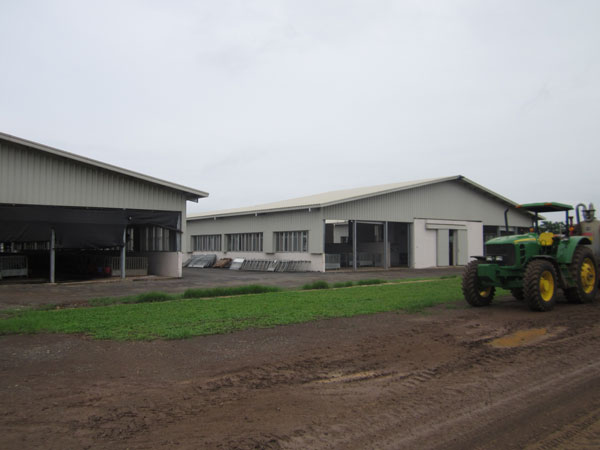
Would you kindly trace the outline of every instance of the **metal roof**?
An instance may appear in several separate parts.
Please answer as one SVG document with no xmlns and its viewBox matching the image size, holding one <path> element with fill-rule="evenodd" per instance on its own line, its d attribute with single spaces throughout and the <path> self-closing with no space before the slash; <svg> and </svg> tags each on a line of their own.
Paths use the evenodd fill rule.
<svg viewBox="0 0 600 450">
<path fill-rule="evenodd" d="M 521 204 L 516 207 L 521 208 L 528 211 L 537 212 L 554 212 L 569 211 L 574 209 L 573 206 L 566 204 L 554 202 L 540 202 L 542 203 L 537 203 Z"/>
<path fill-rule="evenodd" d="M 0 132 L 0 140 L 3 140 L 21 145 L 51 154 L 103 169 L 165 187 L 185 193 L 187 200 L 196 201 L 200 198 L 206 197 L 210 194 L 206 192 L 183 186 L 126 169 L 68 152 L 4 133 Z"/>
<path fill-rule="evenodd" d="M 270 203 L 247 207 L 201 213 L 187 216 L 187 220 L 197 220 L 218 217 L 234 216 L 304 209 L 325 207 L 333 205 L 391 193 L 449 181 L 459 181 L 509 206 L 516 207 L 516 203 L 491 191 L 461 175 L 447 177 L 427 179 L 357 188 L 334 191 Z"/>
</svg>

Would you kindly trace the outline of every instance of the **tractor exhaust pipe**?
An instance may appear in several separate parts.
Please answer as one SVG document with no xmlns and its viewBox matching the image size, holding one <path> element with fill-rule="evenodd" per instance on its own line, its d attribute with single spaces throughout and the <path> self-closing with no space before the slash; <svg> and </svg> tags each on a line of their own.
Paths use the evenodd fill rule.
<svg viewBox="0 0 600 450">
<path fill-rule="evenodd" d="M 508 216 L 508 213 L 509 209 L 507 208 L 504 212 L 505 227 L 507 235 L 509 234 Z"/>
<path fill-rule="evenodd" d="M 576 219 L 577 225 L 580 225 L 581 222 L 580 217 L 580 209 L 581 207 L 584 211 L 584 215 L 585 215 L 585 211 L 586 205 L 582 203 L 580 203 L 575 207 Z"/>
</svg>

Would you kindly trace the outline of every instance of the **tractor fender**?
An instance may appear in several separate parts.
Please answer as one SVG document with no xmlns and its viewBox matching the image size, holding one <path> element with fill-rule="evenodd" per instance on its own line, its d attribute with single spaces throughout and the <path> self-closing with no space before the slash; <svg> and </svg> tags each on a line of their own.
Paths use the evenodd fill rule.
<svg viewBox="0 0 600 450">
<path fill-rule="evenodd" d="M 593 242 L 587 237 L 583 236 L 573 236 L 568 239 L 562 240 L 559 243 L 557 251 L 556 256 L 558 263 L 563 264 L 571 264 L 573 256 L 578 246 L 583 245 L 589 245 Z"/>
</svg>

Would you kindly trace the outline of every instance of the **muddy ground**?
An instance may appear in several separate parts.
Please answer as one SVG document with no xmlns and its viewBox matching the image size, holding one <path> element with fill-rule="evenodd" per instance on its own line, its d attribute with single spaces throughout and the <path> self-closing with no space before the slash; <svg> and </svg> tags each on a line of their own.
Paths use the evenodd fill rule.
<svg viewBox="0 0 600 450">
<path fill-rule="evenodd" d="M 310 449 L 551 449 L 600 448 L 600 301 L 586 305 L 560 304 L 550 313 L 535 313 L 510 298 L 503 298 L 490 308 L 467 308 L 460 302 L 413 315 L 392 313 L 323 321 L 179 341 L 128 342 L 97 341 L 81 336 L 45 335 L 0 337 L 0 447 L 4 449 L 46 448 L 51 449 L 163 449 Z"/>
</svg>

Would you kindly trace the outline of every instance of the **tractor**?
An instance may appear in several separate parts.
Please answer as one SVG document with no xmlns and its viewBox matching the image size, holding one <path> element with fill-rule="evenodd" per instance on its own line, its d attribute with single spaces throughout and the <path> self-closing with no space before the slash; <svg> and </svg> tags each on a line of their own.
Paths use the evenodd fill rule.
<svg viewBox="0 0 600 450">
<path fill-rule="evenodd" d="M 590 302 L 595 298 L 598 288 L 598 269 L 592 245 L 594 237 L 589 230 L 600 231 L 594 218 L 593 205 L 584 210 L 585 223 L 579 223 L 579 204 L 576 211 L 578 222 L 575 227 L 569 214 L 573 207 L 562 203 L 549 202 L 543 203 L 522 204 L 516 207 L 535 214 L 534 224 L 529 233 L 496 237 L 485 242 L 485 256 L 478 256 L 466 266 L 462 281 L 462 288 L 465 299 L 472 306 L 485 306 L 491 303 L 497 287 L 509 290 L 516 299 L 525 301 L 530 309 L 537 311 L 549 311 L 555 306 L 558 288 L 562 289 L 569 302 L 578 303 Z M 541 232 L 539 227 L 540 213 L 557 212 L 566 212 L 566 222 L 562 233 Z M 505 213 L 505 224 L 508 233 L 507 209 Z"/>
</svg>

